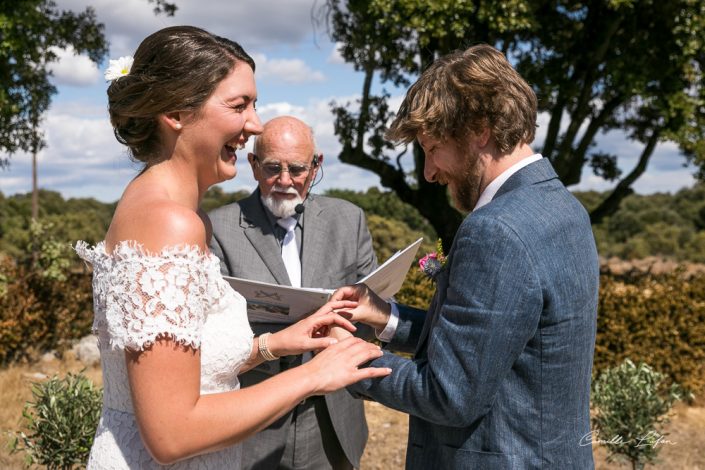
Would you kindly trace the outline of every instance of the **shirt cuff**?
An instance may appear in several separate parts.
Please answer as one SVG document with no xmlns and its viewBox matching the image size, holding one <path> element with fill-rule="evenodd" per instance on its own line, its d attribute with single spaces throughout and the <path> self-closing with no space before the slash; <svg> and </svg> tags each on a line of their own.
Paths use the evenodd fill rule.
<svg viewBox="0 0 705 470">
<path fill-rule="evenodd" d="M 390 302 L 391 309 L 390 316 L 386 325 L 384 329 L 380 332 L 375 330 L 376 337 L 383 342 L 390 342 L 395 334 L 398 325 L 399 317 L 399 313 L 398 308 L 395 302 Z"/>
</svg>

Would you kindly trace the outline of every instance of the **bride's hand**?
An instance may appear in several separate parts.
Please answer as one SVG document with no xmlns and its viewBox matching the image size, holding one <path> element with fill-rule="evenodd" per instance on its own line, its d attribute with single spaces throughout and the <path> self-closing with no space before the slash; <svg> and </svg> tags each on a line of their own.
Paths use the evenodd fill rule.
<svg viewBox="0 0 705 470">
<path fill-rule="evenodd" d="M 328 336 L 329 327 L 337 326 L 353 333 L 357 328 L 348 320 L 334 311 L 340 309 L 350 309 L 357 306 L 357 302 L 344 300 L 328 302 L 317 311 L 286 328 L 270 336 L 268 340 L 268 349 L 277 356 L 296 355 L 308 351 L 319 351 L 337 342 L 337 339 Z"/>
<path fill-rule="evenodd" d="M 381 357 L 383 353 L 379 346 L 355 337 L 349 337 L 327 348 L 312 359 L 299 367 L 307 368 L 311 375 L 315 388 L 313 395 L 325 394 L 347 386 L 361 380 L 387 376 L 393 371 L 389 368 L 361 367 L 360 366 L 374 359 Z"/>
<path fill-rule="evenodd" d="M 347 330 L 341 327 L 333 326 L 328 329 L 328 336 L 337 340 L 341 341 L 353 335 Z"/>
</svg>

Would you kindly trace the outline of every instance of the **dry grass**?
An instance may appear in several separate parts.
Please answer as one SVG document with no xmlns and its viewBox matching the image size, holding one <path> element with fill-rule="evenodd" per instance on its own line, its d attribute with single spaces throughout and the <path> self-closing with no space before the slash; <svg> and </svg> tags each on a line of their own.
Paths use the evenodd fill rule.
<svg viewBox="0 0 705 470">
<path fill-rule="evenodd" d="M 659 462 L 655 465 L 646 468 L 656 470 L 705 470 L 705 406 L 687 406 L 680 404 L 675 407 L 671 421 L 665 428 L 666 437 L 659 456 Z M 366 402 L 366 412 L 370 429 L 370 437 L 362 463 L 362 470 L 395 470 L 404 468 L 407 428 L 407 415 L 384 407 L 376 403 Z M 605 449 L 600 446 L 594 446 L 595 470 L 631 470 L 631 464 L 607 463 Z"/>
<path fill-rule="evenodd" d="M 49 378 L 55 375 L 63 376 L 68 372 L 76 373 L 83 370 L 85 366 L 76 360 L 71 353 L 67 352 L 63 360 L 41 361 L 31 365 L 14 365 L 0 371 L 0 432 L 0 468 L 10 470 L 23 469 L 24 456 L 20 454 L 10 454 L 8 445 L 12 432 L 18 430 L 21 424 L 21 414 L 25 402 L 31 398 L 31 383 L 41 381 L 43 377 Z M 84 370 L 84 374 L 99 386 L 102 382 L 100 367 L 92 367 Z"/>
<path fill-rule="evenodd" d="M 13 366 L 0 371 L 0 428 L 1 434 L 0 469 L 19 470 L 23 468 L 23 456 L 18 454 L 10 455 L 6 443 L 10 432 L 18 429 L 21 421 L 21 412 L 25 401 L 31 398 L 30 383 L 40 379 L 33 374 L 43 374 L 50 377 L 56 374 L 62 376 L 68 372 L 80 372 L 84 367 L 67 352 L 65 359 L 26 365 Z M 660 463 L 646 468 L 657 470 L 705 470 L 705 407 L 679 405 L 674 408 L 674 415 L 666 430 L 668 443 L 664 444 L 659 456 Z M 369 440 L 361 465 L 362 470 L 391 470 L 404 468 L 408 422 L 407 415 L 384 407 L 374 402 L 364 402 L 370 430 Z M 602 447 L 596 446 L 594 454 L 597 470 L 630 469 L 631 465 L 606 462 L 606 453 Z M 101 383 L 100 371 L 99 367 L 92 367 L 83 372 L 97 384 Z"/>
<path fill-rule="evenodd" d="M 408 415 L 388 408 L 375 402 L 365 401 L 365 408 L 369 429 L 369 439 L 361 463 L 361 470 L 380 470 L 403 469 L 405 464 L 406 445 L 408 430 Z"/>
</svg>

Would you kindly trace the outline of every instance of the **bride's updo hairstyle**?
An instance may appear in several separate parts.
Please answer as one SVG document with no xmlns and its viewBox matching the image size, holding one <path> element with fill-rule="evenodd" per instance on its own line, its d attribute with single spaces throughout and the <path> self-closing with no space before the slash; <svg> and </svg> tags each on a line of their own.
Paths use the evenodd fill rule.
<svg viewBox="0 0 705 470">
<path fill-rule="evenodd" d="M 130 72 L 112 81 L 108 89 L 109 116 L 117 140 L 128 147 L 133 158 L 148 165 L 166 158 L 162 149 L 157 118 L 160 114 L 178 111 L 198 111 L 211 95 L 217 86 L 233 69 L 241 61 L 255 70 L 255 62 L 236 42 L 212 34 L 199 28 L 188 26 L 176 26 L 165 28 L 152 34 L 143 40 L 137 49 Z"/>
</svg>

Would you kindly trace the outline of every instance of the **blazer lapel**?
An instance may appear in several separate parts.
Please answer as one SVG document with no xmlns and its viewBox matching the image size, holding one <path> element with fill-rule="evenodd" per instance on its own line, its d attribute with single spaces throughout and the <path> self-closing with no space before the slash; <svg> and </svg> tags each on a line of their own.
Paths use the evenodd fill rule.
<svg viewBox="0 0 705 470">
<path fill-rule="evenodd" d="M 439 311 L 442 306 L 446 296 L 445 293 L 448 286 L 448 282 L 449 272 L 448 268 L 450 260 L 450 252 L 445 266 L 438 274 L 436 278 L 436 291 L 433 297 L 421 331 L 415 352 L 415 356 L 419 354 L 424 349 L 431 331 L 437 320 L 440 313 Z"/>
<path fill-rule="evenodd" d="M 291 285 L 285 266 L 281 257 L 281 249 L 260 200 L 260 193 L 258 188 L 252 195 L 240 201 L 241 213 L 240 223 L 245 235 L 259 255 L 267 268 L 275 279 L 277 283 L 285 285 Z"/>
<path fill-rule="evenodd" d="M 309 197 L 303 217 L 304 217 L 304 225 L 302 245 L 302 286 L 307 287 L 311 286 L 318 287 L 316 281 L 316 274 L 319 272 L 326 260 L 325 256 L 321 256 L 321 250 L 317 249 L 307 249 L 307 247 L 330 247 L 332 241 L 327 239 L 325 228 L 326 223 L 323 219 L 323 210 L 313 197 Z"/>
</svg>

